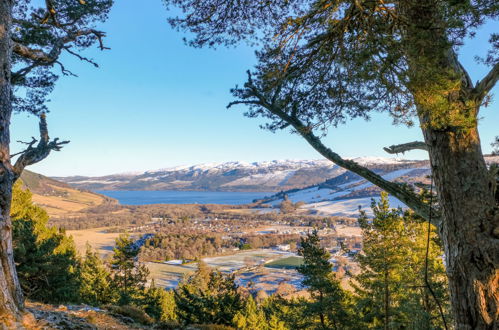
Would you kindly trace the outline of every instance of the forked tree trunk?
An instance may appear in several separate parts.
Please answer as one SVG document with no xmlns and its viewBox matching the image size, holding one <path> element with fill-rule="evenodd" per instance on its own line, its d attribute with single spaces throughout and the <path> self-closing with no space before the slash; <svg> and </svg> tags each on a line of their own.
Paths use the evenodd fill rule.
<svg viewBox="0 0 499 330">
<path fill-rule="evenodd" d="M 462 133 L 447 131 L 424 130 L 425 139 L 430 148 L 430 158 L 432 171 L 442 210 L 443 223 L 439 233 L 444 246 L 451 299 L 451 303 L 457 329 L 499 329 L 499 237 L 496 236 L 499 225 L 499 214 L 492 188 L 494 178 L 489 174 L 482 154 L 478 130 L 474 128 Z"/>
<path fill-rule="evenodd" d="M 10 152 L 9 148 L 10 140 L 10 136 L 9 127 L 12 110 L 11 97 L 12 91 L 10 82 L 11 68 L 11 56 L 12 44 L 10 34 L 12 18 L 11 15 L 13 2 L 9 0 L 0 0 L 0 325 L 8 326 L 8 322 L 19 320 L 23 306 L 23 298 L 16 271 L 13 257 L 12 236 L 12 225 L 10 215 L 10 211 L 12 195 L 12 187 L 14 180 L 14 172 L 10 162 Z"/>
</svg>

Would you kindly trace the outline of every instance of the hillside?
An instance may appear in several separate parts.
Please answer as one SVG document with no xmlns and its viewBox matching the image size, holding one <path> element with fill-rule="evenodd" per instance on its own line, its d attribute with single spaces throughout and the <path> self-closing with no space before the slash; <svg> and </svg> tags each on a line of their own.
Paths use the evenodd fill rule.
<svg viewBox="0 0 499 330">
<path fill-rule="evenodd" d="M 350 172 L 344 172 L 336 176 L 332 177 L 321 183 L 312 185 L 302 189 L 294 189 L 278 193 L 263 202 L 269 205 L 277 206 L 286 198 L 294 203 L 301 202 L 305 203 L 301 209 L 309 210 L 312 214 L 340 216 L 357 216 L 359 207 L 370 213 L 370 206 L 372 198 L 380 197 L 381 189 L 357 175 Z M 411 163 L 407 162 L 399 163 L 382 163 L 378 162 L 366 165 L 372 170 L 387 180 L 414 185 L 415 183 L 430 184 L 430 170 L 428 161 L 415 161 Z M 405 207 L 405 205 L 392 196 L 389 196 L 391 207 Z M 485 156 L 487 164 L 499 163 L 499 156 Z"/>
<path fill-rule="evenodd" d="M 79 176 L 54 178 L 81 189 L 96 190 L 194 190 L 217 191 L 280 191 L 301 188 L 321 183 L 328 179 L 333 178 L 345 173 L 345 170 L 326 160 L 305 160 L 299 161 L 291 160 L 275 161 L 247 163 L 243 162 L 236 162 L 205 164 L 170 168 L 144 172 L 139 174 L 119 174 L 100 177 L 87 177 Z M 397 169 L 420 166 L 421 161 L 413 161 L 385 158 L 366 157 L 354 159 L 354 160 L 373 169 L 380 169 L 393 168 Z"/>
<path fill-rule="evenodd" d="M 30 189 L 33 194 L 33 201 L 44 208 L 48 212 L 51 217 L 57 217 L 66 216 L 72 214 L 77 214 L 91 208 L 108 204 L 112 205 L 117 203 L 114 199 L 98 194 L 92 192 L 74 188 L 67 184 L 36 173 L 25 170 L 21 176 L 23 183 L 26 188 Z"/>
</svg>

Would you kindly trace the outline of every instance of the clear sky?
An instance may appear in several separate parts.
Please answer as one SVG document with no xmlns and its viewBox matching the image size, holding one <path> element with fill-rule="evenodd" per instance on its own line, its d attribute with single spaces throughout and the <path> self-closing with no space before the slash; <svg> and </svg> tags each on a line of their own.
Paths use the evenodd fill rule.
<svg viewBox="0 0 499 330">
<path fill-rule="evenodd" d="M 278 159 L 317 159 L 322 158 L 298 136 L 285 131 L 275 134 L 259 129 L 260 120 L 247 118 L 242 115 L 243 107 L 226 110 L 227 103 L 231 101 L 230 88 L 245 81 L 245 71 L 255 64 L 253 50 L 243 45 L 233 49 L 194 49 L 184 45 L 181 33 L 172 30 L 166 21 L 169 14 L 160 0 L 141 1 L 138 7 L 135 0 L 118 0 L 112 10 L 109 20 L 99 28 L 107 32 L 106 45 L 112 49 L 102 52 L 94 49 L 85 54 L 96 59 L 100 65 L 98 69 L 68 57 L 65 65 L 80 77 L 61 77 L 51 98 L 48 120 L 50 136 L 72 140 L 61 152 L 52 153 L 49 158 L 29 169 L 46 175 L 57 176 L 80 175 L 103 175 L 122 172 L 141 171 L 180 165 L 228 161 L 258 161 Z M 386 156 L 381 147 L 422 139 L 419 128 L 395 127 L 386 115 L 378 114 L 369 122 L 357 120 L 330 132 L 325 142 L 343 157 L 374 156 Z M 488 69 L 474 63 L 473 55 L 483 55 L 487 49 L 488 32 L 499 29 L 497 22 L 487 25 L 476 39 L 471 40 L 461 52 L 461 60 L 475 81 L 481 79 Z M 484 152 L 491 152 L 490 143 L 495 135 L 499 135 L 499 100 L 481 111 L 481 136 Z M 37 118 L 23 114 L 16 114 L 12 121 L 12 141 L 29 141 L 31 136 L 38 134 Z M 405 158 L 424 158 L 424 153 L 415 152 L 406 154 Z M 22 147 L 13 142 L 13 152 Z"/>
</svg>

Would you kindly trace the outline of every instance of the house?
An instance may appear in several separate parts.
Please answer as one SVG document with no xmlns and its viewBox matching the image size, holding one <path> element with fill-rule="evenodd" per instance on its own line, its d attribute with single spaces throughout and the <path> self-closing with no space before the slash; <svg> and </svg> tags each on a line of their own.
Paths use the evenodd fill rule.
<svg viewBox="0 0 499 330">
<path fill-rule="evenodd" d="M 277 245 L 277 250 L 284 251 L 289 251 L 290 249 L 290 244 L 284 244 L 282 245 Z"/>
</svg>

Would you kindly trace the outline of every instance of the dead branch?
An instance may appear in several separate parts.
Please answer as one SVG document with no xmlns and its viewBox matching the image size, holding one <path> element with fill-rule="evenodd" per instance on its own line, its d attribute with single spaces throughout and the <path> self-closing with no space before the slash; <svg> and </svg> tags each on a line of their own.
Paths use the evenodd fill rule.
<svg viewBox="0 0 499 330">
<path fill-rule="evenodd" d="M 40 140 L 38 140 L 33 137 L 31 142 L 23 142 L 28 145 L 25 150 L 19 153 L 13 155 L 10 157 L 19 156 L 13 168 L 14 169 L 15 179 L 19 178 L 19 177 L 26 166 L 32 165 L 39 162 L 48 156 L 51 151 L 60 151 L 64 145 L 69 143 L 71 141 L 61 141 L 57 138 L 51 141 L 48 134 L 48 129 L 46 119 L 46 115 L 42 114 L 40 117 L 39 130 L 40 128 Z M 38 145 L 34 145 L 38 142 Z"/>
<path fill-rule="evenodd" d="M 414 142 L 405 143 L 405 144 L 394 145 L 387 147 L 383 148 L 387 153 L 392 154 L 404 153 L 408 151 L 415 150 L 423 150 L 428 151 L 428 146 L 426 143 L 418 141 L 414 141 Z"/>
</svg>

